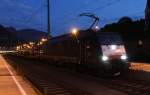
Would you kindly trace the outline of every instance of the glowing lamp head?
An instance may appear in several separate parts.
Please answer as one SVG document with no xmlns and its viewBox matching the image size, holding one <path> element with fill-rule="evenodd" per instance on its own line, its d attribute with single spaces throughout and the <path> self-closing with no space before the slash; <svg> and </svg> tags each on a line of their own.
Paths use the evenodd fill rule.
<svg viewBox="0 0 150 95">
<path fill-rule="evenodd" d="M 34 45 L 34 42 L 29 42 L 30 45 Z"/>
<path fill-rule="evenodd" d="M 20 46 L 18 46 L 17 45 L 16 50 L 19 50 L 20 48 Z"/>
<path fill-rule="evenodd" d="M 33 48 L 31 46 L 27 45 L 27 48 L 29 49 Z"/>
<path fill-rule="evenodd" d="M 74 35 L 77 35 L 78 33 L 78 29 L 74 28 L 73 28 L 71 33 Z"/>
<path fill-rule="evenodd" d="M 23 44 L 23 47 L 27 47 L 27 44 Z"/>
<path fill-rule="evenodd" d="M 41 40 L 42 42 L 46 42 L 48 40 L 46 38 L 42 38 Z"/>
<path fill-rule="evenodd" d="M 41 41 L 40 40 L 39 45 L 42 45 L 44 43 Z"/>
<path fill-rule="evenodd" d="M 109 58 L 106 56 L 102 56 L 102 61 L 108 61 Z"/>
</svg>

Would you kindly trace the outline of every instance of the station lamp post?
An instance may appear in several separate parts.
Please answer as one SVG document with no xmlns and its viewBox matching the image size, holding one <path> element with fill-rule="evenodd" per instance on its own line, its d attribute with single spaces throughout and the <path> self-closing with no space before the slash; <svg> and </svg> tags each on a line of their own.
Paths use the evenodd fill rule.
<svg viewBox="0 0 150 95">
<path fill-rule="evenodd" d="M 51 36 L 51 31 L 50 24 L 51 26 L 50 19 L 50 0 L 47 0 L 47 27 L 48 35 L 47 39 L 49 40 Z"/>
<path fill-rule="evenodd" d="M 46 42 L 48 40 L 46 38 L 42 38 L 41 41 L 42 42 Z"/>
<path fill-rule="evenodd" d="M 71 34 L 76 38 L 77 42 L 78 44 L 79 42 L 78 38 L 79 30 L 76 28 L 74 28 L 71 30 Z"/>
<path fill-rule="evenodd" d="M 82 48 L 81 43 L 78 37 L 80 36 L 78 36 L 79 34 L 79 30 L 77 28 L 73 28 L 71 32 L 73 36 L 74 36 L 77 41 L 77 43 L 79 47 L 79 55 L 80 53 L 79 57 L 80 56 L 78 64 L 82 63 L 81 62 L 81 55 L 82 57 L 81 51 L 82 53 L 81 48 Z"/>
</svg>

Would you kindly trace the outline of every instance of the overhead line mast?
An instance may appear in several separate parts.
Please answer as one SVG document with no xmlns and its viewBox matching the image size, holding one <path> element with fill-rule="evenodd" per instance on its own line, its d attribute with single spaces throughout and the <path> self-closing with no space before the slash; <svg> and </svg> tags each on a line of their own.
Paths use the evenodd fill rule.
<svg viewBox="0 0 150 95">
<path fill-rule="evenodd" d="M 47 36 L 48 40 L 51 38 L 51 29 L 50 16 L 50 0 L 47 0 L 47 26 L 48 38 Z"/>
<path fill-rule="evenodd" d="M 145 10 L 145 14 L 146 26 L 146 30 L 149 31 L 150 31 L 150 1 L 148 0 L 147 1 L 147 2 Z"/>
</svg>

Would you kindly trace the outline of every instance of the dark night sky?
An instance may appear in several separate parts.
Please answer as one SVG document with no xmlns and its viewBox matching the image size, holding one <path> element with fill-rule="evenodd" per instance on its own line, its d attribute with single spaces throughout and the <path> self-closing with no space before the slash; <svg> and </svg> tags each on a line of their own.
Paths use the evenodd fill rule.
<svg viewBox="0 0 150 95">
<path fill-rule="evenodd" d="M 108 23 L 112 23 L 112 22 L 116 21 L 123 16 L 128 16 L 134 18 L 132 19 L 137 19 L 144 18 L 144 11 L 146 3 L 146 0 L 50 0 L 51 2 L 51 21 L 52 35 L 59 35 L 67 32 L 73 27 L 78 27 L 82 29 L 86 28 L 91 24 L 92 20 L 92 19 L 84 17 L 78 17 L 79 14 L 83 12 L 91 12 L 95 14 L 100 17 L 100 25 L 101 27 Z M 43 31 L 47 31 L 46 28 L 47 28 L 46 21 L 47 17 L 46 10 L 46 1 L 48 0 L 1 0 L 0 6 L 0 10 L 1 14 L 0 15 L 0 24 L 2 24 L 8 26 L 13 26 L 19 29 L 26 28 L 33 28 L 38 29 Z"/>
</svg>

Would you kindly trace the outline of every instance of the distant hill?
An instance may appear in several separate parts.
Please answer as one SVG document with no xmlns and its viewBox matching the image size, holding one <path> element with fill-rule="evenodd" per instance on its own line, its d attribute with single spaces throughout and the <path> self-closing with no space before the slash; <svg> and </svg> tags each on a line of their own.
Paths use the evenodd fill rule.
<svg viewBox="0 0 150 95">
<path fill-rule="evenodd" d="M 10 30 L 4 27 L 5 26 L 0 25 L 0 39 L 6 39 L 10 38 L 8 39 L 13 38 L 11 39 L 15 38 L 16 38 L 16 37 L 15 33 L 14 33 L 10 31 L 8 31 Z"/>
<path fill-rule="evenodd" d="M 41 39 L 41 38 L 45 38 L 47 37 L 47 33 L 45 32 L 33 29 L 27 29 L 17 30 L 13 27 L 5 27 L 2 25 L 0 25 L 0 47 L 5 47 L 6 45 L 6 47 L 10 46 L 14 46 L 19 43 L 22 42 L 37 41 Z"/>
<path fill-rule="evenodd" d="M 17 38 L 16 33 L 9 31 L 10 30 L 4 27 L 5 26 L 0 25 L 0 47 L 4 47 L 13 46 L 16 44 L 17 40 Z"/>
<path fill-rule="evenodd" d="M 42 39 L 40 38 L 44 38 L 47 37 L 47 33 L 45 32 L 32 29 L 22 29 L 24 30 L 20 30 L 16 31 L 16 34 L 19 40 L 28 41 L 36 41 Z"/>
</svg>

